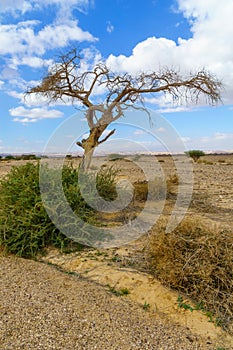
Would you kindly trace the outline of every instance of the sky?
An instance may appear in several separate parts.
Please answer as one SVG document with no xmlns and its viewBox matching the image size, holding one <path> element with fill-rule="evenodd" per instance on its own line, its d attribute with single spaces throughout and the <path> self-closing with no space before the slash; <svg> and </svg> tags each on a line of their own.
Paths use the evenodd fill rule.
<svg viewBox="0 0 233 350">
<path fill-rule="evenodd" d="M 147 99 L 146 104 L 156 119 L 158 115 L 174 130 L 173 135 L 178 135 L 184 144 L 185 149 L 201 149 L 205 151 L 233 151 L 233 28 L 232 24 L 233 8 L 232 0 L 144 0 L 0 0 L 0 153 L 40 153 L 46 151 L 46 146 L 54 133 L 65 125 L 71 116 L 77 113 L 77 123 L 65 136 L 73 144 L 80 134 L 88 131 L 83 112 L 77 111 L 76 106 L 69 103 L 58 102 L 51 104 L 35 95 L 25 99 L 25 92 L 30 88 L 39 84 L 59 55 L 67 52 L 74 47 L 78 48 L 84 57 L 83 66 L 90 68 L 97 62 L 104 62 L 111 70 L 133 74 L 144 71 L 157 71 L 163 66 L 176 68 L 184 74 L 205 68 L 222 81 L 224 88 L 222 92 L 222 103 L 216 106 L 205 105 L 203 101 L 196 105 L 177 105 L 168 97 L 156 96 Z M 118 124 L 111 144 L 106 147 L 112 151 L 125 149 L 127 144 L 136 142 L 149 151 L 165 151 L 166 147 L 161 148 L 149 133 L 149 122 L 145 118 L 139 121 L 140 115 L 135 116 L 134 126 L 127 125 L 127 114 Z M 156 132 L 159 140 L 159 133 L 164 134 L 166 127 L 159 126 Z M 61 152 L 61 148 L 55 143 L 54 152 Z M 81 150 L 76 146 L 69 146 L 73 150 Z M 135 145 L 131 148 L 136 151 Z M 115 149 L 114 142 L 118 145 Z"/>
</svg>

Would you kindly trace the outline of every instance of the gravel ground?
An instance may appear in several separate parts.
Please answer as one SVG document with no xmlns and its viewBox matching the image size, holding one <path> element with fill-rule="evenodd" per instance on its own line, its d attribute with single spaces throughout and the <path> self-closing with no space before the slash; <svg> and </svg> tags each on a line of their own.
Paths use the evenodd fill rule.
<svg viewBox="0 0 233 350">
<path fill-rule="evenodd" d="M 1 283 L 0 294 L 0 349 L 13 350 L 22 349 L 61 350 L 72 350 L 76 349 L 83 350 L 129 350 L 133 349 L 173 350 L 216 349 L 216 344 L 211 344 L 207 341 L 202 342 L 186 328 L 170 324 L 163 320 L 151 315 L 135 304 L 128 301 L 126 297 L 118 297 L 107 291 L 102 287 L 86 279 L 77 276 L 65 274 L 54 267 L 33 261 L 9 256 L 0 256 L 0 279 Z"/>
</svg>

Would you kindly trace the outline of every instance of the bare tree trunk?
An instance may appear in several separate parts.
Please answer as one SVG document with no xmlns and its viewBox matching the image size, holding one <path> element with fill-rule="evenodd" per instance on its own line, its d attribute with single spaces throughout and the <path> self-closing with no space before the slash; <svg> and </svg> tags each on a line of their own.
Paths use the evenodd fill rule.
<svg viewBox="0 0 233 350">
<path fill-rule="evenodd" d="M 83 158 L 81 164 L 81 169 L 85 172 L 87 172 L 90 168 L 91 163 L 93 155 L 95 148 L 95 147 L 88 149 L 84 149 L 84 153 Z"/>
<path fill-rule="evenodd" d="M 83 161 L 82 159 L 81 167 L 84 172 L 86 172 L 90 169 L 91 162 L 95 148 L 103 141 L 99 141 L 99 139 L 104 131 L 108 125 L 106 124 L 104 125 L 95 126 L 90 132 L 90 136 L 86 139 L 82 140 L 82 142 L 78 142 L 76 143 L 84 149 L 84 150 Z"/>
</svg>

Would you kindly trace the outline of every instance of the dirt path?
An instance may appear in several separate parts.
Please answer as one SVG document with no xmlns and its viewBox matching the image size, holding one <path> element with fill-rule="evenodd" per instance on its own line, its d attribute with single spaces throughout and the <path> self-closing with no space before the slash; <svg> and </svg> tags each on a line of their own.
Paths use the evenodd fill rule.
<svg viewBox="0 0 233 350">
<path fill-rule="evenodd" d="M 0 333 L 0 349 L 8 350 L 27 349 L 80 350 L 106 349 L 111 350 L 136 349 L 141 350 L 151 349 L 172 350 L 193 349 L 214 350 L 218 345 L 207 339 L 201 339 L 195 335 L 187 328 L 175 325 L 148 313 L 125 297 L 118 297 L 107 291 L 99 285 L 81 277 L 65 274 L 53 267 L 33 261 L 12 257 L 0 256 L 0 263 L 1 270 L 0 275 L 1 286 L 0 291 L 1 308 Z"/>
<path fill-rule="evenodd" d="M 1 286 L 0 291 L 0 309 L 1 313 L 0 328 L 0 349 L 9 350 L 25 349 L 32 350 L 43 349 L 64 350 L 94 350 L 112 349 L 123 350 L 138 349 L 142 350 L 151 349 L 172 350 L 193 349 L 213 350 L 223 343 L 200 337 L 192 333 L 188 327 L 179 326 L 146 311 L 127 297 L 118 297 L 92 281 L 76 275 L 68 275 L 52 266 L 29 260 L 22 259 L 10 256 L 6 257 L 0 256 L 0 263 L 1 270 L 0 275 Z"/>
</svg>

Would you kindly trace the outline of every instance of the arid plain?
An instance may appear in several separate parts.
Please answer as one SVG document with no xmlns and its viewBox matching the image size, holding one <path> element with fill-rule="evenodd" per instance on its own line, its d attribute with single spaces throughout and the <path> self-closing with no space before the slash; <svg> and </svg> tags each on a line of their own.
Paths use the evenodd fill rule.
<svg viewBox="0 0 233 350">
<path fill-rule="evenodd" d="M 46 256 L 37 257 L 41 262 L 51 264 L 63 271 L 83 277 L 92 284 L 96 283 L 104 288 L 107 293 L 112 293 L 116 295 L 122 291 L 128 291 L 121 297 L 130 303 L 133 302 L 145 311 L 148 311 L 149 317 L 162 320 L 165 324 L 176 324 L 187 332 L 190 343 L 190 347 L 186 344 L 187 338 L 179 344 L 175 341 L 168 349 L 180 349 L 184 348 L 191 349 L 216 349 L 220 346 L 225 349 L 229 349 L 232 345 L 232 337 L 224 332 L 212 322 L 200 311 L 190 312 L 179 307 L 177 301 L 178 293 L 163 285 L 150 273 L 145 252 L 147 248 L 149 234 L 145 233 L 140 239 L 125 245 L 109 249 L 93 249 L 63 254 L 55 249 L 49 248 Z M 233 230 L 233 155 L 223 154 L 219 155 L 207 155 L 200 158 L 198 162 L 190 162 L 193 174 L 192 197 L 185 211 L 185 217 L 202 222 L 220 231 L 225 230 Z M 104 164 L 116 167 L 119 171 L 119 179 L 128 179 L 132 184 L 141 185 L 145 183 L 145 177 L 142 170 L 148 169 L 163 174 L 166 185 L 166 200 L 161 216 L 169 218 L 175 205 L 179 188 L 179 167 L 185 166 L 184 158 L 180 156 L 149 156 L 127 156 L 121 159 L 95 158 L 91 167 L 94 171 Z M 25 161 L 13 161 L 0 161 L 0 176 L 3 176 L 9 172 L 12 166 L 17 166 L 25 163 Z M 135 205 L 139 211 L 143 209 L 144 201 L 142 188 L 135 186 Z M 114 225 L 121 225 L 122 214 L 114 217 Z M 5 338 L 5 347 L 1 349 L 12 349 Z M 77 165 L 81 160 L 75 158 L 70 161 Z M 26 345 L 21 347 L 15 344 L 15 349 L 27 349 Z M 103 218 L 108 222 L 112 218 L 107 216 Z M 5 263 L 10 269 L 10 259 Z M 165 343 L 159 348 L 167 349 Z M 11 267 L 15 270 L 15 259 Z M 2 258 L 0 263 L 4 263 L 6 258 Z M 145 349 L 153 349 L 153 347 L 145 346 Z M 27 265 L 27 260 L 23 260 L 23 264 Z M 83 349 L 89 349 L 87 344 Z M 188 306 L 189 299 L 185 300 Z M 22 338 L 27 333 L 22 333 Z M 61 274 L 59 281 L 63 278 Z M 43 265 L 45 270 L 47 265 Z"/>
</svg>

